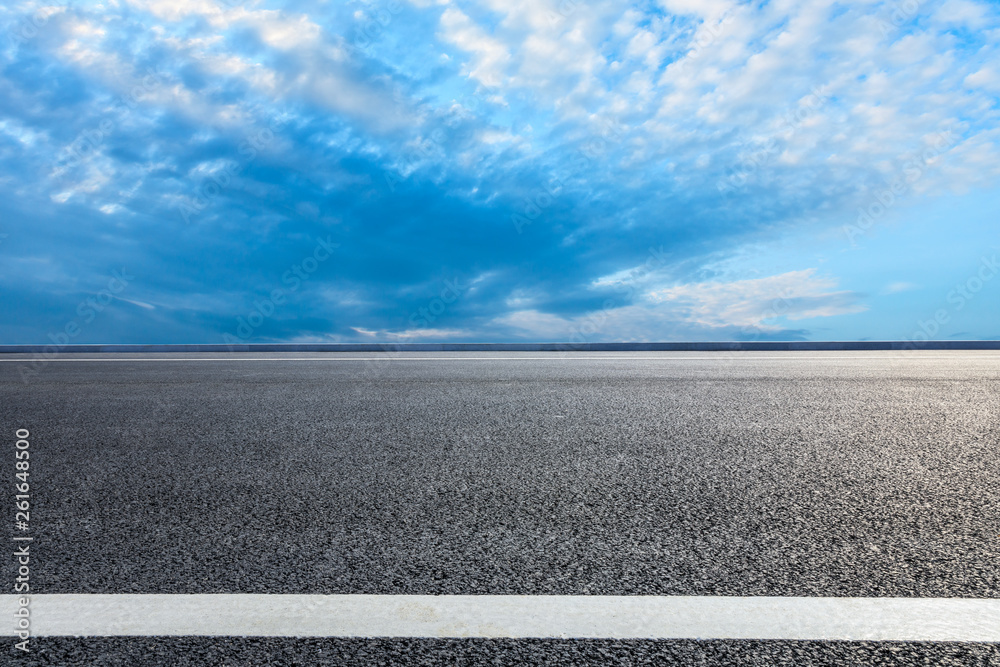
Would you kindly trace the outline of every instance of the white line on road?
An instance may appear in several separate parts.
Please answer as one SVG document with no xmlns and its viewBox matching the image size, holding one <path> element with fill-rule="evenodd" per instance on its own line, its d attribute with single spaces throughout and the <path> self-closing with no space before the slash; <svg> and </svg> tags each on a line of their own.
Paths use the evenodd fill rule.
<svg viewBox="0 0 1000 667">
<path fill-rule="evenodd" d="M 863 598 L 484 595 L 476 596 L 384 595 L 183 594 L 42 594 L 30 596 L 30 629 L 33 636 L 201 636 L 418 637 L 596 638 L 932 641 L 1000 642 L 1000 599 L 918 598 Z M 19 607 L 17 595 L 4 595 L 0 614 L 9 620 Z"/>
<path fill-rule="evenodd" d="M 748 357 L 739 352 L 729 353 L 722 352 L 715 356 L 691 357 L 618 356 L 599 357 L 585 356 L 554 356 L 514 357 L 395 357 L 391 356 L 373 357 L 312 357 L 308 358 L 280 357 L 257 358 L 235 357 L 207 358 L 192 357 L 170 358 L 87 358 L 59 357 L 42 360 L 46 363 L 57 362 L 267 362 L 292 361 L 395 361 L 399 362 L 414 361 L 492 361 L 503 360 L 564 361 L 595 360 L 640 361 L 683 361 L 700 360 L 789 361 L 844 360 L 870 361 L 875 360 L 903 360 L 903 356 L 844 356 L 786 357 L 780 356 L 758 357 Z M 905 360 L 947 360 L 954 361 L 957 357 L 939 356 L 906 356 Z M 0 359 L 0 362 L 19 363 L 38 361 L 32 358 Z M 986 359 L 999 360 L 1000 356 L 984 356 L 974 356 L 976 362 Z"/>
</svg>

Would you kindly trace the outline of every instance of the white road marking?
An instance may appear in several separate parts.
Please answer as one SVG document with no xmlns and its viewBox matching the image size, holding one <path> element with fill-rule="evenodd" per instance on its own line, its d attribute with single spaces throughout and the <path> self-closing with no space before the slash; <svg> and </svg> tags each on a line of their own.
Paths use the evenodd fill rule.
<svg viewBox="0 0 1000 667">
<path fill-rule="evenodd" d="M 59 362 L 188 362 L 207 361 L 220 362 L 331 361 L 475 361 L 517 360 L 566 361 L 581 360 L 672 361 L 707 360 L 782 361 L 851 360 L 871 361 L 876 360 L 904 360 L 903 356 L 816 356 L 812 357 L 788 356 L 749 357 L 740 352 L 729 353 L 725 352 L 714 353 L 718 356 L 688 357 L 618 356 L 594 357 L 580 352 L 581 356 L 555 356 L 561 353 L 555 352 L 552 356 L 516 357 L 396 357 L 392 356 L 372 357 L 278 357 L 258 358 L 236 357 L 201 358 L 197 357 L 165 358 L 75 358 L 71 356 L 43 359 L 44 363 Z M 929 360 L 956 360 L 951 356 L 928 356 L 916 355 L 905 357 L 906 362 L 914 359 Z M 10 359 L 0 358 L 0 362 L 21 363 L 39 361 L 34 358 Z M 977 361 L 987 360 L 1000 360 L 1000 356 L 983 356 L 972 357 Z"/>
<path fill-rule="evenodd" d="M 408 637 L 609 638 L 937 641 L 1000 642 L 1000 599 L 920 598 L 866 598 L 483 595 L 474 596 L 383 595 L 183 594 L 38 594 L 29 598 L 31 636 L 213 636 Z M 18 595 L 3 595 L 0 616 L 9 619 L 18 607 Z M 7 623 L 5 632 L 13 636 L 13 622 Z"/>
</svg>

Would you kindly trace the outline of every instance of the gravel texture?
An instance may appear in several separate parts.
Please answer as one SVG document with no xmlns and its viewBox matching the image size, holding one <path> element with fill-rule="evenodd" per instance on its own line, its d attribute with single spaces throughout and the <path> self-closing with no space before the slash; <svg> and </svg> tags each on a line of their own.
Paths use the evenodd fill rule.
<svg viewBox="0 0 1000 667">
<path fill-rule="evenodd" d="M 1000 355 L 985 353 L 792 353 L 564 355 L 476 355 L 480 359 L 351 361 L 48 363 L 24 383 L 15 363 L 0 363 L 0 423 L 12 453 L 15 428 L 31 430 L 33 592 L 39 593 L 286 593 L 728 595 L 997 597 L 1000 592 Z M 212 651 L 231 644 L 244 652 L 341 650 L 344 664 L 395 664 L 478 664 L 485 659 L 516 663 L 520 651 L 535 651 L 541 664 L 578 664 L 607 658 L 614 664 L 645 664 L 642 660 L 743 664 L 880 664 L 900 652 L 913 661 L 934 650 L 932 664 L 985 664 L 995 647 L 831 644 L 800 642 L 561 642 L 277 640 L 41 640 L 57 664 L 72 664 L 72 651 L 179 650 Z M 279 664 L 284 658 L 261 657 L 235 664 Z M 3 560 L 4 577 L 13 581 L 13 559 Z"/>
<path fill-rule="evenodd" d="M 659 667 L 664 665 L 777 666 L 895 666 L 980 667 L 1000 665 L 999 645 L 849 642 L 725 641 L 642 641 L 457 639 L 453 640 L 408 639 L 337 639 L 183 638 L 95 639 L 55 638 L 41 639 L 30 659 L 18 657 L 10 664 L 101 667 L 265 667 L 273 665 L 327 665 L 331 667 L 424 666 L 536 665 L 569 666 L 592 665 L 641 666 Z"/>
</svg>

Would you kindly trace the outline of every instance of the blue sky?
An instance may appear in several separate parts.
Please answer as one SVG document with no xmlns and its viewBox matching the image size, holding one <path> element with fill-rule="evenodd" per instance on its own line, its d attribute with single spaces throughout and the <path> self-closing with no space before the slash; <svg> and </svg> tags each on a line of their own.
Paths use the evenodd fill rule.
<svg viewBox="0 0 1000 667">
<path fill-rule="evenodd" d="M 252 2 L 196 0 L 112 0 L 101 2 L 11 2 L 0 9 L 3 28 L 0 110 L 0 343 L 318 342 L 973 339 L 1000 338 L 1000 225 L 1000 5 L 958 0 L 825 2 L 486 0 L 478 3 L 429 0 Z"/>
</svg>

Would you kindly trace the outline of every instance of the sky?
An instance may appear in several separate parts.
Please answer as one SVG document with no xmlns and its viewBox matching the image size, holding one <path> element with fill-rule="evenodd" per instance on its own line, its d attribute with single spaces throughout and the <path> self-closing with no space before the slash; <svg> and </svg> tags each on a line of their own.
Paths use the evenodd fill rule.
<svg viewBox="0 0 1000 667">
<path fill-rule="evenodd" d="M 968 0 L 830 1 L 616 0 L 380 0 L 368 1 L 52 0 L 3 3 L 0 14 L 0 343 L 434 342 L 1000 339 L 1000 105 L 1000 3 Z"/>
</svg>

